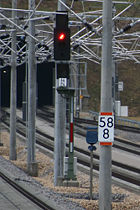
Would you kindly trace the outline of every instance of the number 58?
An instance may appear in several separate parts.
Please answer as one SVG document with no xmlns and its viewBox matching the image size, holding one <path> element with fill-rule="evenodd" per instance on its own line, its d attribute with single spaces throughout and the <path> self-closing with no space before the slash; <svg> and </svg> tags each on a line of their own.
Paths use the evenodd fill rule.
<svg viewBox="0 0 140 210">
<path fill-rule="evenodd" d="M 99 126 L 102 127 L 106 127 L 106 125 L 109 129 L 110 128 L 114 126 L 113 119 L 112 117 L 104 118 L 106 117 L 100 117 L 100 119 Z"/>
</svg>

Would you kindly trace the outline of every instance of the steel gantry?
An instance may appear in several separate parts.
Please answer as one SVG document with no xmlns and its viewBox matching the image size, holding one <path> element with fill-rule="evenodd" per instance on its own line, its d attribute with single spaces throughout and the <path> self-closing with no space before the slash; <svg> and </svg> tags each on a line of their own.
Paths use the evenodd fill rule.
<svg viewBox="0 0 140 210">
<path fill-rule="evenodd" d="M 1 33 L 0 38 L 0 66 L 11 65 L 11 52 L 16 52 L 11 48 L 13 26 L 17 27 L 16 28 L 17 38 L 16 46 L 17 45 L 16 57 L 17 59 L 17 65 L 20 65 L 25 62 L 27 58 L 26 53 L 27 53 L 26 46 L 28 42 L 27 37 L 32 37 L 35 41 L 35 52 L 36 60 L 39 64 L 45 61 L 53 61 L 53 36 L 54 18 L 57 12 L 41 11 L 38 10 L 39 4 L 35 7 L 35 10 L 15 9 L 17 13 L 17 24 L 11 17 L 12 8 L 0 8 L 0 17 L 1 21 L 0 30 Z M 100 64 L 101 62 L 102 28 L 102 1 L 95 1 L 91 0 L 83 1 L 69 1 L 68 0 L 69 4 L 61 0 L 58 0 L 69 13 L 69 24 L 71 31 L 71 48 L 72 52 L 71 56 L 72 60 L 89 60 L 96 63 Z M 140 62 L 140 32 L 138 27 L 137 27 L 140 23 L 140 17 L 131 17 L 125 16 L 126 12 L 128 13 L 133 8 L 134 4 L 129 1 L 116 1 L 112 2 L 116 9 L 116 13 L 112 20 L 116 22 L 116 27 L 113 33 L 113 49 L 114 47 L 113 54 L 116 60 L 120 61 L 128 59 L 138 63 Z M 34 20 L 35 24 L 36 32 L 35 36 L 29 33 L 28 27 L 29 23 L 29 20 Z M 75 10 L 77 3 L 79 6 L 79 10 Z M 90 12 L 89 9 L 88 4 L 90 4 L 92 9 Z M 119 4 L 123 5 L 121 11 L 120 9 Z M 120 28 L 121 22 L 125 26 Z M 33 13 L 34 17 L 27 15 Z M 40 4 L 43 4 L 43 1 L 40 1 Z M 120 22 L 118 25 L 117 26 L 117 22 Z M 135 30 L 130 30 L 132 28 Z"/>
</svg>

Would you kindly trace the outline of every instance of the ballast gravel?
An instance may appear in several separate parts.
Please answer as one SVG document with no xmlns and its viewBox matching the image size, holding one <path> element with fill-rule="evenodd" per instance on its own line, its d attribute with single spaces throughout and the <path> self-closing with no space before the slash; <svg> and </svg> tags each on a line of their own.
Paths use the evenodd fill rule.
<svg viewBox="0 0 140 210">
<path fill-rule="evenodd" d="M 9 161 L 9 133 L 6 131 L 1 131 L 1 141 L 4 145 L 0 149 L 0 167 L 6 170 L 20 182 L 24 183 L 26 185 L 30 186 L 31 190 L 36 192 L 38 194 L 43 195 L 49 199 L 53 201 L 67 210 L 71 209 L 76 210 L 84 210 L 82 209 L 91 210 L 99 210 L 98 203 L 99 199 L 98 188 L 98 178 L 94 176 L 94 170 L 93 173 L 93 200 L 89 200 L 89 176 L 79 171 L 78 170 L 77 179 L 79 183 L 79 187 L 54 187 L 53 180 L 53 159 L 52 159 L 38 151 L 36 153 L 36 159 L 38 163 L 39 173 L 38 177 L 32 177 L 28 175 L 26 171 L 27 165 L 27 155 L 26 144 L 17 139 L 17 161 Z M 115 185 L 112 185 L 112 210 L 140 210 L 140 195 L 130 192 Z"/>
<path fill-rule="evenodd" d="M 35 192 L 36 195 L 42 195 L 47 199 L 52 201 L 65 209 L 71 210 L 72 209 L 82 210 L 85 208 L 81 207 L 78 203 L 73 202 L 65 197 L 60 193 L 58 193 L 49 188 L 45 187 L 35 179 L 27 175 L 23 170 L 19 168 L 15 165 L 11 163 L 12 162 L 6 159 L 1 156 L 0 157 L 0 167 L 1 167 L 7 171 L 13 178 L 14 176 L 14 180 L 19 182 L 20 183 L 24 183 L 25 189 L 26 187 L 26 186 L 31 189 L 31 192 Z M 18 166 L 20 165 L 18 164 L 17 164 Z"/>
</svg>

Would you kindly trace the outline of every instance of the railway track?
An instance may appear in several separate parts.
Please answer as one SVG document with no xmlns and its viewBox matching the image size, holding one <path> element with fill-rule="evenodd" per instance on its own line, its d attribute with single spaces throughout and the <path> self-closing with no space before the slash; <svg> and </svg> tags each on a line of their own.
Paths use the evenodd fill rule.
<svg viewBox="0 0 140 210">
<path fill-rule="evenodd" d="M 40 208 L 38 209 L 49 210 L 58 210 L 59 207 L 52 202 L 44 199 L 40 197 L 34 193 L 29 189 L 31 188 L 29 188 L 23 184 L 19 183 L 19 181 L 18 180 L 13 178 L 8 172 L 7 174 L 7 171 L 3 169 L 0 169 L 0 177 L 4 180 L 15 189 L 23 195 L 27 198 L 38 207 Z"/>
<path fill-rule="evenodd" d="M 122 185 L 128 189 L 130 189 L 138 193 L 140 192 L 140 169 L 133 166 L 123 164 L 123 163 L 113 160 L 112 163 L 112 178 L 114 182 L 120 185 Z M 43 132 L 39 129 L 36 129 L 36 141 L 37 145 L 38 145 L 45 149 L 43 150 L 47 149 L 47 154 L 49 150 L 52 154 L 54 147 L 54 137 L 47 134 Z M 90 155 L 89 151 L 79 148 L 75 146 L 74 148 L 75 154 L 76 157 L 77 155 L 78 163 L 80 168 L 84 168 L 84 170 L 89 171 L 90 163 Z M 21 135 L 25 137 L 26 136 L 25 133 L 26 133 L 25 128 L 25 122 L 24 122 L 19 118 L 17 118 L 17 132 Z M 99 172 L 99 156 L 98 154 L 94 154 L 93 157 L 94 167 L 93 165 L 94 173 L 98 174 Z M 134 154 L 135 149 L 133 148 L 133 150 L 129 151 L 130 154 Z M 4 122 L 7 127 L 9 126 L 9 124 L 8 119 L 6 123 L 6 121 Z M 133 144 L 133 147 L 136 147 L 138 146 L 137 150 L 139 150 L 139 145 L 135 145 Z M 137 156 L 139 160 L 139 153 L 138 153 Z M 68 149 L 68 144 L 66 144 L 66 145 Z M 131 146 L 132 148 L 132 145 L 130 145 Z"/>
<path fill-rule="evenodd" d="M 97 126 L 98 124 L 97 120 L 90 119 L 80 118 L 74 118 L 74 121 L 76 125 L 80 127 L 80 126 L 86 129 L 87 125 L 91 126 L 94 125 L 92 126 Z M 39 110 L 39 115 L 43 117 L 41 118 L 43 118 L 47 120 L 48 118 L 51 122 L 54 122 L 54 109 L 51 107 L 52 108 L 48 107 L 43 107 L 43 108 Z M 118 124 L 116 122 L 115 127 L 115 128 L 121 130 L 130 132 L 139 133 L 140 133 L 140 128 L 138 127 L 126 125 Z M 47 115 L 47 119 L 46 118 Z"/>
<path fill-rule="evenodd" d="M 140 155 L 140 144 L 137 143 L 129 140 L 120 138 L 115 136 L 114 141 L 113 148 L 119 149 L 136 155 Z M 75 118 L 74 123 L 74 132 L 85 138 L 86 138 L 86 133 L 88 125 L 89 126 L 97 126 L 97 121 L 90 120 L 81 118 Z M 52 109 L 50 110 L 42 109 L 44 110 L 39 110 L 38 114 L 38 118 L 39 117 L 44 120 L 48 122 L 54 123 L 54 113 Z M 133 132 L 137 132 L 136 133 L 140 132 L 140 129 L 136 128 L 134 128 Z M 125 129 L 128 128 L 127 132 L 133 129 L 131 126 L 131 128 L 127 126 Z"/>
</svg>

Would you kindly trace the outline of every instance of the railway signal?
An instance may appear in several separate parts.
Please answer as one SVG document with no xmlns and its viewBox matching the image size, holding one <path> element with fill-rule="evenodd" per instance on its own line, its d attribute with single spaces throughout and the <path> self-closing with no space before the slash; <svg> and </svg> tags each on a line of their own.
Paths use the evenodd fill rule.
<svg viewBox="0 0 140 210">
<path fill-rule="evenodd" d="M 70 30 L 68 26 L 68 14 L 66 13 L 62 13 L 60 14 L 56 14 L 56 27 L 54 29 L 54 59 L 57 60 L 61 60 L 59 61 L 66 60 L 70 60 Z"/>
</svg>

